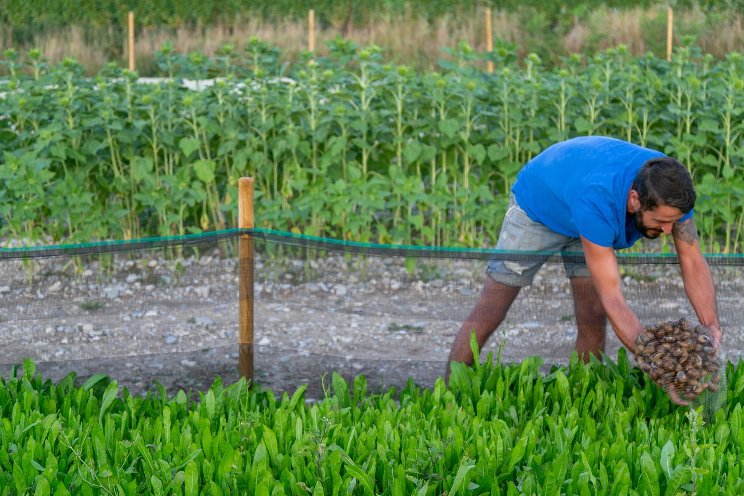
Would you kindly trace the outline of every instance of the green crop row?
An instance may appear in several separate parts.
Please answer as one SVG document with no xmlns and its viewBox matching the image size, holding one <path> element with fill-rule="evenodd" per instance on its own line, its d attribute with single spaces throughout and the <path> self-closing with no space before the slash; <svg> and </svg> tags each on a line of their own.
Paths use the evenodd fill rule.
<svg viewBox="0 0 744 496">
<path fill-rule="evenodd" d="M 638 494 L 705 494 L 738 495 L 744 491 L 744 473 L 740 461 L 744 453 L 744 365 L 728 364 L 728 402 L 706 421 L 701 411 L 674 407 L 663 393 L 620 353 L 616 362 L 582 364 L 575 356 L 568 367 L 555 367 L 545 377 L 536 358 L 513 365 L 501 365 L 491 359 L 473 368 L 456 367 L 449 388 L 440 378 L 430 390 L 409 383 L 402 391 L 369 392 L 363 375 L 350 383 L 335 373 L 323 401 L 305 403 L 305 385 L 276 399 L 272 392 L 248 387 L 244 379 L 224 388 L 219 379 L 194 402 L 182 391 L 170 396 L 162 387 L 144 397 L 131 396 L 112 379 L 98 375 L 76 388 L 74 373 L 56 384 L 42 379 L 29 361 L 0 382 L 0 495 L 92 495 L 97 494 L 140 495 L 252 494 L 261 495 L 386 494 L 391 495 L 570 494 L 615 495 Z"/>
<path fill-rule="evenodd" d="M 483 58 L 464 43 L 452 51 L 453 62 L 443 64 L 441 72 L 421 72 L 384 62 L 377 47 L 360 49 L 340 38 L 331 45 L 328 57 L 281 64 L 278 50 L 253 38 L 244 51 L 225 45 L 214 60 L 197 54 L 182 56 L 166 45 L 156 56 L 166 81 L 148 84 L 112 64 L 94 78 L 84 78 L 83 68 L 72 59 L 50 67 L 37 50 L 22 57 L 11 49 L 2 62 L 10 75 L 0 90 L 0 236 L 35 242 L 41 239 L 83 241 L 175 234 L 235 226 L 237 179 L 243 175 L 257 178 L 257 225 L 351 240 L 433 245 L 489 246 L 497 237 L 508 191 L 522 165 L 550 144 L 577 135 L 605 134 L 659 149 L 683 161 L 691 172 L 698 191 L 697 224 L 707 250 L 728 252 L 741 250 L 744 218 L 744 124 L 743 113 L 744 57 L 734 52 L 719 62 L 691 48 L 680 48 L 670 63 L 651 56 L 632 58 L 622 46 L 585 60 L 578 56 L 567 58 L 559 69 L 546 69 L 534 54 L 521 67 L 507 49 L 492 54 L 497 70 L 491 75 L 481 70 Z M 181 78 L 202 79 L 216 76 L 214 83 L 195 91 L 184 88 Z"/>
</svg>

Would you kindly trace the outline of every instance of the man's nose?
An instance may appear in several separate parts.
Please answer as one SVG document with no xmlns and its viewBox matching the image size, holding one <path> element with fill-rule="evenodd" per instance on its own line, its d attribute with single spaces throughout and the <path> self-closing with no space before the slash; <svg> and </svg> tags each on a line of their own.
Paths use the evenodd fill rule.
<svg viewBox="0 0 744 496">
<path fill-rule="evenodd" d="M 662 223 L 661 226 L 662 231 L 666 234 L 670 234 L 672 230 L 673 226 L 674 223 L 670 223 Z"/>
</svg>

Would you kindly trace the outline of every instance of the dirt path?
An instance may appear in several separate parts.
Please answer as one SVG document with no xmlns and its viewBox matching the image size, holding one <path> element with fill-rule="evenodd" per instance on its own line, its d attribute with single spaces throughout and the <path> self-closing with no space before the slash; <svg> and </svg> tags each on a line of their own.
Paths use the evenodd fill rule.
<svg viewBox="0 0 744 496">
<path fill-rule="evenodd" d="M 95 263 L 74 270 L 57 260 L 47 260 L 31 283 L 20 263 L 4 262 L 0 288 L 0 362 L 6 370 L 26 357 L 33 358 L 44 377 L 57 380 L 74 370 L 81 381 L 95 373 L 107 374 L 134 393 L 143 393 L 156 380 L 173 393 L 180 389 L 196 391 L 207 389 L 217 375 L 226 383 L 237 381 L 237 274 L 235 260 L 219 258 L 215 252 L 187 262 L 176 277 L 173 266 L 161 259 L 120 260 L 105 278 Z M 349 379 L 364 373 L 373 392 L 392 386 L 403 388 L 410 377 L 420 386 L 431 386 L 444 372 L 448 352 L 456 332 L 478 296 L 482 282 L 483 261 L 426 260 L 413 269 L 401 259 L 368 258 L 362 266 L 338 255 L 310 262 L 286 259 L 281 267 L 258 261 L 255 291 L 255 382 L 278 393 L 308 384 L 307 398 L 321 398 L 334 370 Z M 498 333 L 487 343 L 482 355 L 496 351 L 503 342 L 503 361 L 518 361 L 527 356 L 540 355 L 548 365 L 568 362 L 576 337 L 571 292 L 559 265 L 543 267 L 532 287 L 523 290 Z M 645 267 L 654 274 L 640 274 L 637 266 L 633 275 L 625 277 L 625 296 L 644 322 L 693 317 L 677 275 L 662 267 Z M 744 288 L 741 278 L 723 273 L 716 275 L 720 282 L 719 304 L 730 359 L 743 350 L 739 296 Z M 607 354 L 615 358 L 620 343 L 610 329 Z"/>
</svg>

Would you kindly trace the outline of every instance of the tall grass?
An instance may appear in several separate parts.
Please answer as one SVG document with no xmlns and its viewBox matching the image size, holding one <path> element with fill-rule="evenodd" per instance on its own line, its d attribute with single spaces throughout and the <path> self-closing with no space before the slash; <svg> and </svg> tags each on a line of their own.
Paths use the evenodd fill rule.
<svg viewBox="0 0 744 496">
<path fill-rule="evenodd" d="M 658 6 L 650 8 L 614 9 L 603 7 L 573 17 L 569 16 L 558 26 L 552 25 L 536 10 L 495 11 L 493 15 L 493 31 L 497 46 L 499 42 L 515 45 L 518 56 L 523 57 L 532 52 L 538 53 L 546 64 L 558 63 L 563 56 L 573 53 L 592 54 L 622 44 L 628 46 L 632 54 L 640 55 L 650 51 L 660 56 L 666 52 L 666 9 Z M 325 42 L 340 36 L 364 46 L 372 44 L 383 47 L 389 60 L 423 69 L 433 69 L 443 56 L 442 47 L 456 46 L 458 42 L 465 41 L 477 50 L 485 50 L 485 22 L 482 11 L 466 18 L 462 14 L 441 16 L 429 21 L 409 11 L 396 17 L 380 16 L 355 24 L 338 20 L 316 27 L 316 49 L 321 54 L 326 54 Z M 182 53 L 199 52 L 212 57 L 221 45 L 229 43 L 241 48 L 253 35 L 281 49 L 283 56 L 295 60 L 307 46 L 308 32 L 304 20 L 269 20 L 252 17 L 225 24 L 186 26 L 175 28 L 143 28 L 138 31 L 136 41 L 137 69 L 142 76 L 155 72 L 152 56 L 166 41 L 172 42 L 175 50 Z M 101 28 L 93 32 L 74 25 L 63 29 L 38 33 L 28 43 L 14 43 L 10 26 L 0 26 L 0 48 L 40 48 L 51 63 L 57 62 L 66 57 L 74 57 L 92 73 L 96 73 L 106 62 L 117 61 L 124 66 L 126 62 L 126 41 L 124 33 L 115 34 L 112 28 Z M 704 52 L 719 57 L 734 51 L 744 52 L 744 14 L 740 12 L 706 13 L 698 9 L 675 12 L 675 39 L 692 35 Z"/>
</svg>

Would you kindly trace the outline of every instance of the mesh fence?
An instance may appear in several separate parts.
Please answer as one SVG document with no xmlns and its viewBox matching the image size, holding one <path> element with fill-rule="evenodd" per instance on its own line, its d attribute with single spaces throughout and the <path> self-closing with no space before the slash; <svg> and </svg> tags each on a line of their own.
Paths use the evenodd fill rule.
<svg viewBox="0 0 744 496">
<path fill-rule="evenodd" d="M 564 259 L 581 259 L 580 255 L 373 245 L 332 240 L 258 229 L 247 231 L 230 230 L 200 235 L 81 245 L 0 250 L 0 363 L 5 371 L 25 358 L 33 358 L 43 376 L 54 380 L 74 371 L 80 380 L 99 373 L 109 375 L 134 392 L 146 391 L 157 381 L 168 389 L 205 390 L 218 375 L 227 383 L 238 379 L 239 272 L 238 245 L 241 234 L 250 234 L 254 249 L 254 382 L 277 392 L 293 390 L 307 383 L 309 398 L 322 397 L 326 375 L 335 370 L 348 377 L 365 373 L 371 388 L 402 387 L 410 378 L 425 387 L 444 375 L 449 350 L 457 332 L 481 292 L 488 260 L 499 258 L 521 261 L 532 259 L 546 260 L 531 286 L 523 289 L 500 328 L 481 351 L 483 356 L 500 348 L 503 361 L 517 361 L 539 354 L 547 365 L 567 363 L 575 347 L 576 329 L 573 298 L 563 267 Z M 686 298 L 675 255 L 618 255 L 626 300 L 645 325 L 696 318 Z M 728 360 L 735 361 L 743 350 L 741 301 L 744 259 L 739 256 L 708 256 L 718 294 L 719 311 Z M 621 345 L 612 331 L 608 329 L 606 353 L 613 358 Z"/>
</svg>

